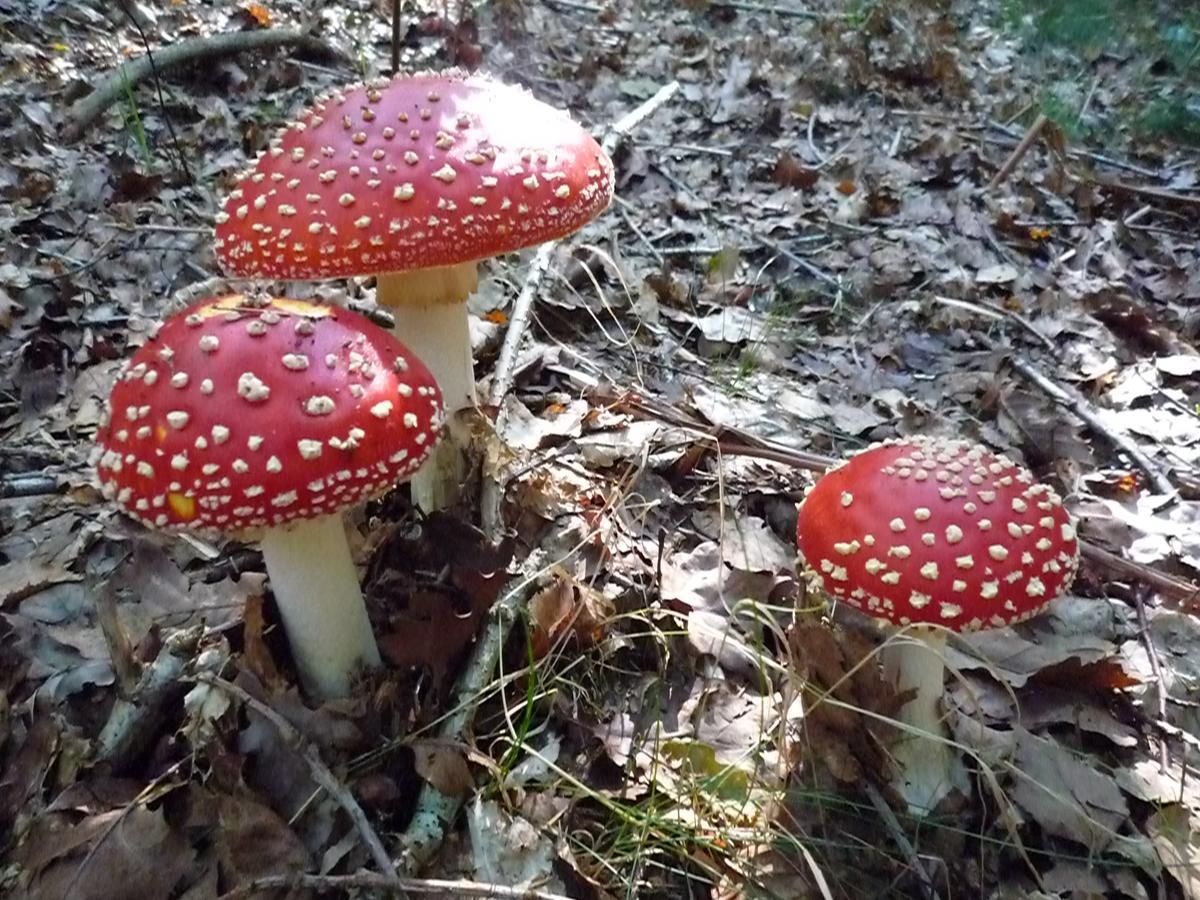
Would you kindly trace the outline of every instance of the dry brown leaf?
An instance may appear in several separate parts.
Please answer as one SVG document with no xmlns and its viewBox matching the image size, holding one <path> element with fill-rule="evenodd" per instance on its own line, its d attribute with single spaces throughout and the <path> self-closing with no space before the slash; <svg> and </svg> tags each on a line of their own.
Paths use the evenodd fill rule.
<svg viewBox="0 0 1200 900">
<path fill-rule="evenodd" d="M 415 742 L 412 746 L 414 757 L 414 767 L 420 776 L 444 795 L 452 797 L 467 797 L 474 789 L 474 780 L 464 755 L 456 748 L 432 742 Z"/>
</svg>

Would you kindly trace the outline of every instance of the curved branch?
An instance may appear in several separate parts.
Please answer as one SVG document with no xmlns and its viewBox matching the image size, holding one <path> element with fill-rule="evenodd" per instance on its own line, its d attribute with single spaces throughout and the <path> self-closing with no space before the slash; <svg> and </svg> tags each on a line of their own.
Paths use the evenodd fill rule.
<svg viewBox="0 0 1200 900">
<path fill-rule="evenodd" d="M 113 70 L 99 82 L 92 92 L 74 103 L 65 113 L 62 137 L 69 141 L 75 140 L 127 90 L 151 75 L 156 68 L 160 72 L 202 61 L 215 59 L 251 51 L 293 46 L 304 52 L 327 57 L 341 56 L 329 44 L 302 29 L 271 29 L 267 30 L 226 33 L 185 40 L 128 61 Z"/>
</svg>

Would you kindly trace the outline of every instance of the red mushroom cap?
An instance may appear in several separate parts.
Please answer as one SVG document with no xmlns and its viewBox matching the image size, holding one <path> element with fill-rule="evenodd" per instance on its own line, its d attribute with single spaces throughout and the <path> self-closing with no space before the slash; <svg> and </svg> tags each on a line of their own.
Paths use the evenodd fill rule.
<svg viewBox="0 0 1200 900">
<path fill-rule="evenodd" d="M 1058 495 L 1049 486 L 1035 482 L 1029 471 L 979 446 L 960 441 L 915 437 L 871 447 L 821 477 L 801 505 L 797 530 L 798 547 L 829 593 L 872 615 L 899 624 L 936 623 L 959 632 L 1001 626 L 1034 616 L 1069 586 L 1078 565 L 1078 543 L 1073 525 Z"/>
<path fill-rule="evenodd" d="M 508 252 L 571 234 L 608 206 L 613 192 L 613 164 L 598 144 L 573 119 L 521 89 L 480 77 L 450 72 L 420 74 L 354 87 L 321 100 L 288 127 L 230 193 L 217 217 L 216 248 L 219 260 L 230 274 L 287 279 L 338 277 L 454 265 Z"/>
<path fill-rule="evenodd" d="M 168 319 L 156 335 L 129 359 L 111 393 L 109 420 L 98 431 L 98 472 L 104 493 L 144 523 L 157 528 L 211 528 L 232 532 L 330 514 L 405 478 L 419 467 L 437 440 L 442 418 L 441 393 L 425 366 L 394 337 L 359 314 L 327 305 L 283 299 L 259 299 L 233 295 L 201 302 Z"/>
</svg>

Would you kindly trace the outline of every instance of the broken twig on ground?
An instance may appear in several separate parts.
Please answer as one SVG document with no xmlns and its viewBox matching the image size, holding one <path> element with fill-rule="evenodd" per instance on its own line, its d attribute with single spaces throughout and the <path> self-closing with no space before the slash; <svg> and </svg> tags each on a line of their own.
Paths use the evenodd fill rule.
<svg viewBox="0 0 1200 900">
<path fill-rule="evenodd" d="M 146 54 L 122 64 L 100 81 L 92 92 L 74 103 L 65 113 L 62 136 L 69 141 L 78 139 L 88 127 L 127 91 L 156 71 L 160 72 L 197 62 L 213 60 L 245 52 L 294 46 L 305 52 L 328 57 L 339 57 L 338 53 L 326 42 L 305 30 L 295 29 L 271 29 L 258 31 L 242 31 L 189 39 L 156 50 L 152 58 Z"/>
<path fill-rule="evenodd" d="M 237 698 L 260 714 L 274 725 L 286 742 L 298 750 L 306 761 L 317 784 L 326 791 L 348 815 L 368 850 L 377 868 L 388 878 L 394 878 L 394 869 L 388 855 L 365 813 L 349 789 L 334 774 L 323 761 L 315 745 L 280 714 L 242 688 L 221 678 L 206 674 L 197 674 L 197 681 L 219 689 Z"/>
<path fill-rule="evenodd" d="M 1018 144 L 985 187 L 985 191 L 990 191 L 1005 181 L 1026 154 L 1049 121 L 1048 117 L 1044 114 L 1039 114 Z"/>
<path fill-rule="evenodd" d="M 1166 498 L 1159 508 L 1172 506 L 1180 500 L 1178 491 L 1163 472 L 1132 438 L 1106 423 L 1090 403 L 1071 389 L 1059 384 L 1025 360 L 1009 352 L 1007 362 L 1018 374 L 1079 417 L 1099 436 L 1117 450 L 1127 455 L 1144 473 L 1150 480 L 1156 492 Z M 1004 350 L 983 335 L 976 335 L 975 340 L 992 350 Z"/>
<path fill-rule="evenodd" d="M 461 880 L 405 878 L 382 876 L 372 872 L 362 871 L 349 875 L 321 875 L 301 874 L 264 876 L 219 896 L 218 900 L 242 900 L 257 895 L 261 892 L 279 888 L 297 889 L 302 888 L 321 892 L 358 890 L 392 894 L 436 894 L 448 896 L 494 898 L 498 900 L 569 900 L 562 895 L 532 888 L 522 888 Z"/>
<path fill-rule="evenodd" d="M 24 498 L 59 493 L 64 486 L 56 477 L 48 475 L 23 473 L 18 475 L 6 476 L 0 480 L 0 499 Z"/>
<path fill-rule="evenodd" d="M 97 740 L 96 758 L 110 764 L 114 771 L 120 772 L 143 752 L 161 728 L 164 705 L 173 691 L 180 687 L 180 680 L 203 634 L 203 625 L 168 634 L 153 662 L 146 666 L 128 699 L 118 696 Z M 110 589 L 101 588 L 102 594 Z"/>
</svg>

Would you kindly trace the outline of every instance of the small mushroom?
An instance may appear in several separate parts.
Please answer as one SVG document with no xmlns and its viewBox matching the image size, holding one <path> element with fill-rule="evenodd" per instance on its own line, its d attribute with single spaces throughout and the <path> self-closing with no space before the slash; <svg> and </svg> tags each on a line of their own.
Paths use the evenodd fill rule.
<svg viewBox="0 0 1200 900">
<path fill-rule="evenodd" d="M 892 638 L 882 650 L 883 668 L 897 679 L 899 690 L 917 692 L 899 713 L 903 732 L 893 750 L 899 789 L 914 812 L 931 810 L 956 782 L 957 757 L 947 739 L 939 707 L 944 687 L 944 649 L 947 634 L 1004 626 L 1035 616 L 1068 588 L 1078 567 L 1078 543 L 1072 522 L 1056 492 L 1009 459 L 967 442 L 914 436 L 869 447 L 819 479 L 800 506 L 797 533 L 799 550 L 826 592 L 873 617 L 902 627 L 919 641 Z"/>
<path fill-rule="evenodd" d="M 279 612 L 303 683 L 321 699 L 347 695 L 356 670 L 380 662 L 339 511 L 408 477 L 422 464 L 438 439 L 443 416 L 440 393 L 429 371 L 393 336 L 360 315 L 328 305 L 232 295 L 199 303 L 172 317 L 127 363 L 112 390 L 108 419 L 98 431 L 98 473 L 104 495 L 147 526 L 167 530 L 220 532 L 259 539 Z"/>
<path fill-rule="evenodd" d="M 393 309 L 397 333 L 426 360 L 442 389 L 449 414 L 475 405 L 475 388 L 466 298 L 477 286 L 477 263 L 483 259 L 566 236 L 606 209 L 613 193 L 613 166 L 605 151 L 565 113 L 539 101 L 526 91 L 484 77 L 453 72 L 410 75 L 348 88 L 320 100 L 283 131 L 229 193 L 216 220 L 217 258 L 231 275 L 280 279 L 309 279 L 377 275 L 376 302 Z M 428 467 L 413 479 L 414 498 L 426 510 L 442 506 L 457 492 L 459 453 L 448 440 Z"/>
</svg>

